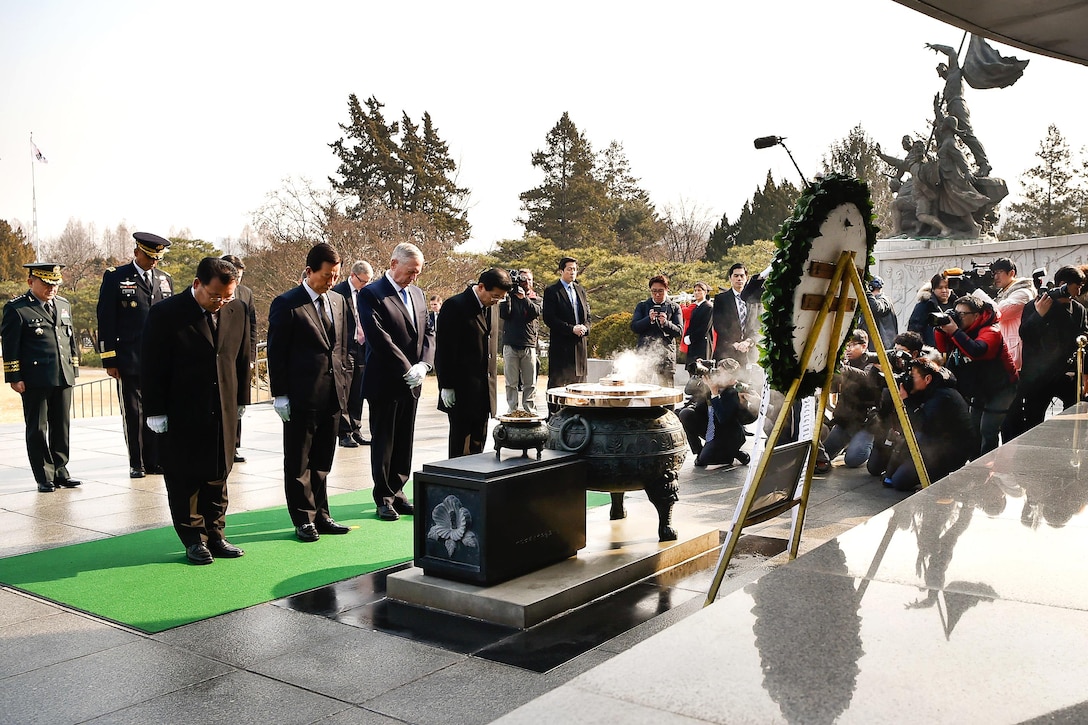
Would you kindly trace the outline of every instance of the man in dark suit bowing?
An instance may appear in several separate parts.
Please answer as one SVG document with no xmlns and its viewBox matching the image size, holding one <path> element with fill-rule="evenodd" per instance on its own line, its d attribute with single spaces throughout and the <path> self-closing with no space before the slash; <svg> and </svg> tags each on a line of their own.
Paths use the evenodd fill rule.
<svg viewBox="0 0 1088 725">
<path fill-rule="evenodd" d="M 713 327 L 716 338 L 714 353 L 714 360 L 735 359 L 741 367 L 740 377 L 745 378 L 744 369 L 756 359 L 756 339 L 758 327 L 758 306 L 751 304 L 741 295 L 749 278 L 744 264 L 736 263 L 729 270 L 731 288 L 715 295 L 713 307 Z"/>
<path fill-rule="evenodd" d="M 590 328 L 590 311 L 585 289 L 576 282 L 578 271 L 578 261 L 571 257 L 563 257 L 558 264 L 560 280 L 545 289 L 542 314 L 544 322 L 550 331 L 550 338 L 548 355 L 549 369 L 548 388 L 561 387 L 573 383 L 585 382 L 588 372 L 588 347 L 586 338 Z M 554 412 L 555 406 L 549 402 L 549 410 Z"/>
<path fill-rule="evenodd" d="M 427 323 L 427 303 L 423 293 L 414 283 L 423 269 L 424 259 L 422 251 L 412 243 L 400 243 L 393 249 L 388 271 L 359 292 L 359 311 L 367 346 L 366 366 L 363 381 L 363 394 L 370 407 L 371 457 L 373 493 L 378 519 L 395 522 L 401 515 L 414 515 L 414 507 L 402 490 L 411 473 L 414 428 L 419 396 L 424 378 L 433 365 L 435 350 L 434 333 Z"/>
<path fill-rule="evenodd" d="M 436 342 L 435 366 L 440 392 L 439 409 L 447 413 L 450 422 L 449 458 L 483 452 L 488 418 L 496 413 L 496 357 L 498 328 L 494 321 L 493 306 L 504 298 L 513 286 L 509 272 L 500 268 L 491 268 L 481 274 L 476 284 L 445 301 L 439 314 Z"/>
<path fill-rule="evenodd" d="M 237 558 L 245 552 L 226 540 L 224 532 L 227 499 L 226 480 L 233 464 L 238 420 L 250 398 L 250 324 L 247 307 L 233 300 L 238 282 L 237 269 L 225 260 L 209 257 L 200 261 L 191 289 L 150 308 L 142 340 L 141 369 L 143 403 L 148 428 L 161 435 L 160 455 L 174 528 L 186 549 L 186 556 L 193 564 L 211 564 L 215 558 Z"/>
<path fill-rule="evenodd" d="M 373 276 L 373 269 L 367 261 L 358 260 L 352 266 L 348 278 L 333 287 L 333 291 L 343 296 L 347 303 L 348 311 L 352 316 L 354 335 L 348 343 L 348 352 L 353 364 L 352 376 L 349 391 L 347 408 L 341 412 L 338 434 L 340 446 L 351 448 L 370 444 L 370 440 L 362 435 L 361 421 L 364 398 L 362 392 L 362 380 L 365 367 L 365 336 L 359 322 L 358 301 L 358 292 L 368 284 Z"/>
<path fill-rule="evenodd" d="M 327 481 L 336 450 L 339 415 L 346 408 L 352 368 L 346 345 L 355 333 L 354 322 L 341 295 L 329 292 L 338 279 L 341 263 L 340 255 L 331 245 L 320 243 L 311 248 L 307 256 L 302 283 L 277 297 L 271 304 L 267 345 L 267 360 L 273 406 L 284 422 L 284 464 L 286 501 L 297 537 L 302 542 L 316 542 L 322 534 L 346 534 L 350 529 L 335 522 L 329 515 Z"/>
</svg>

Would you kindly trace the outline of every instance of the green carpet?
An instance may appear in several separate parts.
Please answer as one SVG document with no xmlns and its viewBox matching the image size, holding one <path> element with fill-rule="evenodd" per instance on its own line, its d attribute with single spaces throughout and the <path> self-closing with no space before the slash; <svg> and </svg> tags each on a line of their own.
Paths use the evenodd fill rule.
<svg viewBox="0 0 1088 725">
<path fill-rule="evenodd" d="M 217 559 L 213 565 L 196 566 L 186 563 L 184 549 L 171 526 L 0 559 L 0 582 L 45 598 L 150 633 L 154 633 L 276 599 L 408 561 L 413 557 L 413 520 L 410 516 L 393 523 L 378 521 L 369 489 L 330 497 L 330 513 L 335 520 L 354 528 L 347 536 L 324 535 L 318 542 L 303 545 L 296 540 L 284 506 L 227 515 L 227 539 L 247 551 L 240 559 Z M 589 493 L 586 505 L 599 506 L 610 500 L 606 494 Z"/>
</svg>

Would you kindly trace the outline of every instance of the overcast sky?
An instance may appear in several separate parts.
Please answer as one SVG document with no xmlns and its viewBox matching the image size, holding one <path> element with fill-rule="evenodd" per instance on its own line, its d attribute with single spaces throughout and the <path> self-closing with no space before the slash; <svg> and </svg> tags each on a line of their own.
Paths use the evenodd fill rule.
<svg viewBox="0 0 1088 725">
<path fill-rule="evenodd" d="M 61 233 L 70 216 L 108 228 L 120 223 L 164 235 L 187 228 L 196 237 L 215 242 L 238 235 L 267 195 L 286 177 L 307 177 L 324 186 L 338 163 L 328 144 L 341 136 L 349 93 L 379 98 L 391 120 L 405 111 L 416 121 L 428 110 L 460 168 L 459 184 L 471 188 L 472 249 L 486 249 L 499 239 L 521 236 L 519 194 L 542 181 L 529 159 L 565 110 L 598 151 L 617 139 L 659 211 L 683 201 L 715 219 L 736 214 L 768 172 L 798 184 L 796 172 L 782 148 L 754 150 L 753 137 L 781 134 L 806 175 L 816 174 L 827 147 L 859 123 L 889 150 L 904 133 L 924 132 L 933 97 L 944 85 L 933 70 L 941 57 L 923 46 L 927 41 L 958 47 L 963 32 L 886 0 L 765 0 L 761 2 L 569 2 L 527 3 L 417 0 L 411 3 L 219 0 L 169 4 L 145 1 L 5 0 L 0 8 L 0 219 L 31 221 L 30 133 L 49 163 L 35 165 L 39 235 L 44 241 Z M 1006 90 L 966 91 L 973 122 L 995 169 L 1014 193 L 1050 123 L 1056 123 L 1077 153 L 1088 141 L 1083 94 L 1088 68 L 997 45 L 1007 55 L 1032 59 L 1021 81 Z"/>
</svg>

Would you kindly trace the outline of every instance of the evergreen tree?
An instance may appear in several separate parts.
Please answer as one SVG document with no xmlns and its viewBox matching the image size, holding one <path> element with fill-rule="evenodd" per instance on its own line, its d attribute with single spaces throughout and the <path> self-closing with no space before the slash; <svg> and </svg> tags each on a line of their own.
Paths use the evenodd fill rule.
<svg viewBox="0 0 1088 725">
<path fill-rule="evenodd" d="M 876 151 L 877 144 L 867 133 L 860 123 L 849 131 L 846 137 L 835 142 L 829 147 L 828 152 L 823 158 L 823 169 L 825 173 L 837 173 L 853 177 L 868 183 L 876 217 L 876 224 L 883 229 L 892 230 L 890 207 L 893 197 L 886 174 L 892 169 L 879 157 Z"/>
<path fill-rule="evenodd" d="M 384 105 L 372 96 L 362 105 L 352 93 L 349 97 L 349 124 L 339 124 L 345 136 L 329 145 L 340 159 L 337 176 L 329 179 L 335 191 L 350 200 L 346 210 L 349 219 L 361 219 L 378 208 L 411 214 L 417 213 L 427 217 L 440 234 L 455 244 L 465 241 L 470 231 L 465 202 L 469 191 L 455 184 L 456 163 L 450 157 L 447 143 L 440 138 L 429 113 L 424 113 L 422 135 L 419 126 L 403 111 L 401 121 L 387 122 L 382 112 Z"/>
<path fill-rule="evenodd" d="M 564 112 L 560 120 L 546 136 L 546 149 L 532 153 L 532 165 L 543 171 L 545 181 L 539 186 L 519 195 L 526 217 L 520 220 L 527 232 L 551 239 L 561 250 L 584 245 L 596 245 L 614 249 L 617 245 L 606 187 L 595 175 L 594 154 L 588 141 L 571 120 L 568 113 Z"/>
<path fill-rule="evenodd" d="M 611 203 L 611 214 L 614 220 L 613 227 L 620 251 L 636 253 L 660 241 L 665 231 L 665 224 L 659 216 L 646 191 L 641 188 L 631 171 L 629 161 L 620 142 L 614 140 L 599 154 L 596 176 L 604 186 L 608 198 Z"/>
<path fill-rule="evenodd" d="M 1024 188 L 1023 201 L 1010 205 L 1008 214 L 1001 230 L 1002 236 L 1008 238 L 1033 238 L 1063 235 L 1078 232 L 1077 221 L 1079 216 L 1080 194 L 1075 184 L 1071 153 L 1068 144 L 1056 126 L 1051 124 L 1035 155 L 1040 159 L 1040 163 L 1025 172 L 1020 182 Z"/>
<path fill-rule="evenodd" d="M 736 243 L 736 226 L 729 221 L 727 212 L 714 227 L 709 235 L 705 255 L 706 262 L 722 262 L 728 258 L 730 248 Z"/>
<path fill-rule="evenodd" d="M 739 245 L 749 245 L 757 241 L 773 239 L 786 219 L 792 214 L 794 205 L 800 193 L 797 188 L 787 181 L 776 184 L 769 169 L 763 187 L 757 187 L 751 200 L 745 202 L 735 223 L 730 223 L 726 214 L 710 233 L 705 257 L 709 261 L 728 261 L 731 247 Z"/>
<path fill-rule="evenodd" d="M 35 261 L 35 252 L 21 228 L 14 228 L 5 220 L 0 219 L 0 280 L 25 281 L 28 272 L 21 265 Z"/>
</svg>

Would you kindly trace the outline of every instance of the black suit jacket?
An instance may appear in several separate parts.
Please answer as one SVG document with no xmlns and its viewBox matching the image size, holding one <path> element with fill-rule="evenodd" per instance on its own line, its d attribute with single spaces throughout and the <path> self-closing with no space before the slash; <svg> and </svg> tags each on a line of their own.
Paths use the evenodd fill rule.
<svg viewBox="0 0 1088 725">
<path fill-rule="evenodd" d="M 713 328 L 717 337 L 714 352 L 714 359 L 719 360 L 726 358 L 736 359 L 743 367 L 756 359 L 757 349 L 755 343 L 758 326 L 758 306 L 746 301 L 747 310 L 745 323 L 742 329 L 739 319 L 734 291 L 730 289 L 719 293 L 715 296 L 713 308 Z M 735 349 L 732 344 L 746 339 L 753 343 L 746 354 Z"/>
<path fill-rule="evenodd" d="M 140 368 L 141 340 L 146 320 L 151 306 L 173 295 L 172 277 L 159 269 L 152 269 L 153 282 L 149 287 L 134 261 L 122 266 L 108 268 L 103 274 L 97 306 L 99 345 L 103 366 L 117 368 L 123 375 L 138 375 Z"/>
<path fill-rule="evenodd" d="M 254 299 L 252 288 L 238 283 L 236 288 L 235 297 L 236 302 L 246 306 L 246 313 L 250 323 L 250 336 L 251 344 L 250 349 L 251 361 L 255 362 L 257 358 L 258 333 Z"/>
<path fill-rule="evenodd" d="M 687 328 L 684 334 L 689 339 L 687 359 L 692 362 L 697 359 L 710 360 L 713 354 L 713 324 L 714 306 L 712 302 L 708 300 L 697 306 L 692 310 Z"/>
<path fill-rule="evenodd" d="M 421 362 L 433 367 L 435 352 L 435 335 L 427 324 L 428 307 L 422 290 L 413 284 L 406 288 L 411 296 L 415 319 L 414 325 L 403 302 L 387 276 L 383 275 L 363 288 L 359 293 L 359 310 L 366 343 L 366 366 L 363 379 L 363 394 L 366 399 L 393 399 L 410 396 L 418 399 L 422 386 L 409 388 L 403 377 L 414 364 Z"/>
<path fill-rule="evenodd" d="M 573 328 L 577 323 L 570 299 L 560 280 L 545 289 L 543 300 L 543 319 L 550 332 L 548 356 L 549 366 L 549 384 L 557 386 L 584 381 L 588 373 L 588 334 L 580 337 L 574 334 Z M 575 281 L 574 288 L 580 308 L 579 322 L 590 328 L 590 310 L 585 289 Z"/>
<path fill-rule="evenodd" d="M 345 300 L 345 308 L 348 314 L 351 316 L 350 325 L 352 332 L 352 336 L 348 343 L 348 350 L 354 362 L 361 366 L 364 362 L 364 346 L 357 343 L 355 337 L 355 325 L 360 313 L 355 304 L 355 298 L 352 293 L 352 288 L 349 280 L 344 280 L 333 287 L 332 291 L 341 295 Z"/>
<path fill-rule="evenodd" d="M 236 443 L 238 407 L 250 402 L 250 324 L 247 308 L 241 304 L 227 304 L 219 311 L 219 321 L 214 337 L 203 310 L 188 290 L 155 305 L 150 311 L 143 336 L 141 386 L 145 416 L 168 415 L 168 428 L 162 439 L 162 462 L 168 472 L 209 481 L 223 480 L 231 470 Z"/>
<path fill-rule="evenodd" d="M 346 409 L 352 366 L 346 343 L 354 336 L 354 322 L 348 313 L 343 296 L 331 292 L 326 295 L 334 326 L 333 339 L 329 339 L 306 287 L 301 284 L 275 298 L 270 307 L 267 346 L 267 361 L 271 392 L 274 397 L 286 395 L 293 410 L 335 411 Z"/>
<path fill-rule="evenodd" d="M 452 413 L 484 419 L 496 413 L 496 363 L 492 338 L 498 334 L 492 307 L 482 308 L 470 286 L 465 291 L 446 300 L 441 307 L 436 343 L 435 368 L 440 389 L 455 390 L 456 400 Z M 439 410 L 451 412 L 439 399 Z"/>
</svg>

